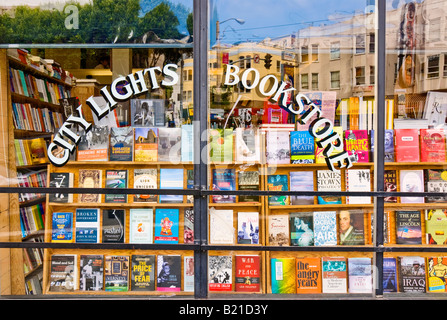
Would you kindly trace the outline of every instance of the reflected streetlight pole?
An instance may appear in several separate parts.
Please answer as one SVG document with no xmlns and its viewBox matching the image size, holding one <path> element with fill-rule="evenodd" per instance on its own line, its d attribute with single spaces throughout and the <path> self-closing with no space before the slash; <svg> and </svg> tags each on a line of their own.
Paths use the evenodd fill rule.
<svg viewBox="0 0 447 320">
<path fill-rule="evenodd" d="M 241 25 L 245 23 L 245 20 L 237 18 L 230 18 L 223 21 L 216 20 L 216 43 L 217 45 L 216 50 L 217 68 L 219 68 L 221 67 L 220 50 L 220 35 L 219 37 L 220 31 L 220 25 L 228 21 L 233 20 L 240 24 Z"/>
</svg>

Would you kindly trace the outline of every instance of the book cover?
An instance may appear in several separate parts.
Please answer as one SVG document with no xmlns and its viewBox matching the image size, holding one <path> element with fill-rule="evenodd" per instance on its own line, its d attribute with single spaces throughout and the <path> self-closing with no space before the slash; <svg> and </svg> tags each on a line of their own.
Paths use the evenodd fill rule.
<svg viewBox="0 0 447 320">
<path fill-rule="evenodd" d="M 125 235 L 125 209 L 103 209 L 102 214 L 103 212 L 102 221 L 102 243 L 124 243 Z"/>
<path fill-rule="evenodd" d="M 289 215 L 268 215 L 268 224 L 269 246 L 289 246 Z"/>
<path fill-rule="evenodd" d="M 80 290 L 87 291 L 101 291 L 103 288 L 104 264 L 104 255 L 80 255 L 80 282 L 79 286 Z"/>
<path fill-rule="evenodd" d="M 429 203 L 447 202 L 447 169 L 424 169 L 424 177 L 426 192 L 439 193 L 439 195 L 432 195 L 425 197 L 426 202 Z"/>
<path fill-rule="evenodd" d="M 384 161 L 387 162 L 395 162 L 394 138 L 394 130 L 392 129 L 387 129 L 385 130 L 384 143 Z M 371 136 L 372 138 L 372 133 Z"/>
<path fill-rule="evenodd" d="M 108 161 L 109 140 L 109 127 L 102 125 L 97 125 L 93 124 L 90 130 L 86 132 L 80 127 L 78 134 L 81 137 L 77 145 L 77 161 Z"/>
<path fill-rule="evenodd" d="M 293 246 L 314 246 L 314 231 L 313 212 L 292 212 L 289 214 L 290 226 L 290 244 Z"/>
<path fill-rule="evenodd" d="M 311 163 L 315 163 L 315 142 L 314 138 L 309 131 L 290 131 L 290 160 L 292 164 Z"/>
<path fill-rule="evenodd" d="M 53 212 L 52 217 L 52 242 L 73 242 L 73 212 Z"/>
<path fill-rule="evenodd" d="M 155 291 L 155 255 L 143 255 L 139 254 L 137 255 L 132 255 L 131 260 L 131 291 Z"/>
<path fill-rule="evenodd" d="M 395 129 L 395 156 L 396 162 L 419 162 L 420 160 L 419 129 Z"/>
<path fill-rule="evenodd" d="M 252 191 L 250 190 L 256 191 L 260 189 L 260 176 L 259 171 L 239 171 L 238 174 L 238 190 L 241 191 Z M 238 202 L 259 202 L 259 196 L 251 195 L 238 195 Z"/>
<path fill-rule="evenodd" d="M 428 257 L 427 260 L 427 292 L 446 292 L 447 290 L 446 286 L 447 276 L 447 257 L 439 256 L 434 257 Z"/>
<path fill-rule="evenodd" d="M 183 182 L 184 176 L 184 169 L 162 168 L 160 170 L 160 189 L 175 189 L 179 190 L 183 189 L 184 181 Z M 183 195 L 161 194 L 159 196 L 159 203 L 183 203 Z"/>
<path fill-rule="evenodd" d="M 172 127 L 159 127 L 158 130 L 158 161 L 164 161 L 173 163 L 177 163 L 180 161 L 182 153 L 181 152 L 181 137 L 182 132 L 180 127 L 176 128 Z"/>
<path fill-rule="evenodd" d="M 75 228 L 75 243 L 99 243 L 100 214 L 99 209 L 95 208 L 77 208 L 75 213 L 76 217 Z"/>
<path fill-rule="evenodd" d="M 275 131 L 267 131 L 266 136 L 266 162 L 269 164 L 289 164 L 291 160 L 290 159 L 290 136 L 289 131 Z"/>
<path fill-rule="evenodd" d="M 50 265 L 50 283 L 49 292 L 72 292 L 77 289 L 77 255 L 67 254 L 60 254 L 56 255 L 52 255 Z"/>
<path fill-rule="evenodd" d="M 289 171 L 290 179 L 290 191 L 314 191 L 314 175 L 313 171 Z M 292 205 L 314 205 L 314 196 L 291 196 L 290 199 Z"/>
<path fill-rule="evenodd" d="M 155 224 L 154 239 L 154 243 L 175 244 L 179 242 L 179 209 L 163 208 L 157 208 L 155 211 Z"/>
<path fill-rule="evenodd" d="M 187 244 L 190 243 L 194 243 L 194 209 L 192 208 L 185 208 L 184 211 L 184 224 L 183 228 L 184 232 L 184 239 L 183 243 Z"/>
<path fill-rule="evenodd" d="M 368 132 L 367 130 L 345 130 L 345 151 L 347 151 L 349 155 L 352 155 L 357 161 L 355 162 L 369 162 L 369 158 L 370 150 Z"/>
<path fill-rule="evenodd" d="M 446 140 L 445 131 L 442 129 L 420 129 L 420 136 L 421 162 L 446 162 Z"/>
<path fill-rule="evenodd" d="M 165 123 L 165 107 L 166 101 L 162 99 L 130 99 L 130 109 L 131 127 L 164 127 Z"/>
<path fill-rule="evenodd" d="M 425 209 L 425 225 L 426 243 L 433 245 L 442 245 L 447 244 L 447 209 Z"/>
<path fill-rule="evenodd" d="M 372 263 L 371 258 L 361 257 L 352 257 L 348 259 L 348 293 L 372 293 Z"/>
<path fill-rule="evenodd" d="M 319 211 L 317 212 L 313 212 L 314 216 L 314 242 L 315 246 L 332 246 L 337 245 L 337 232 L 336 211 Z"/>
<path fill-rule="evenodd" d="M 330 155 L 328 156 L 332 156 L 341 152 L 345 150 L 344 147 L 344 131 L 342 127 L 340 126 L 334 126 L 332 131 L 331 134 L 336 133 L 341 138 L 342 142 L 340 145 L 335 141 L 332 142 L 334 148 Z M 320 148 L 318 145 L 317 141 L 315 141 L 315 162 L 318 163 L 326 163 L 326 156 L 322 152 L 326 149 L 324 148 Z M 318 129 L 317 132 L 321 130 L 322 129 Z"/>
<path fill-rule="evenodd" d="M 267 179 L 267 191 L 289 191 L 288 180 L 288 175 L 282 174 L 276 175 L 268 175 Z M 273 196 L 268 196 L 268 204 L 273 206 L 276 205 L 290 205 L 290 199 L 288 195 L 275 195 Z"/>
<path fill-rule="evenodd" d="M 260 136 L 259 131 L 251 128 L 243 128 L 239 127 L 234 130 L 235 140 L 235 161 L 240 162 L 256 163 L 260 161 Z"/>
<path fill-rule="evenodd" d="M 424 174 L 423 170 L 400 170 L 399 175 L 400 173 L 400 192 L 424 192 Z M 404 196 L 400 198 L 400 203 L 424 203 L 425 201 L 424 197 L 414 197 Z"/>
<path fill-rule="evenodd" d="M 403 256 L 399 258 L 399 269 L 400 273 L 399 282 L 399 291 L 405 293 L 426 293 L 426 281 L 425 262 L 425 258 L 417 256 Z"/>
<path fill-rule="evenodd" d="M 186 169 L 186 179 L 187 189 L 194 189 L 194 170 L 190 169 Z M 194 196 L 192 195 L 186 195 L 186 202 L 189 203 L 193 203 L 194 201 Z"/>
<path fill-rule="evenodd" d="M 424 108 L 423 115 L 423 119 L 428 119 L 428 124 L 436 129 L 441 128 L 445 128 L 445 120 L 447 116 L 447 108 L 446 93 L 444 92 L 429 91 L 426 98 Z"/>
<path fill-rule="evenodd" d="M 233 224 L 233 210 L 221 210 L 210 208 L 209 215 L 210 223 L 209 221 L 210 229 L 210 244 L 234 244 L 234 234 L 235 232 Z"/>
<path fill-rule="evenodd" d="M 127 188 L 128 180 L 128 174 L 127 170 L 105 170 L 105 187 L 112 189 Z M 105 203 L 127 203 L 127 194 L 118 193 L 116 194 L 105 194 Z"/>
<path fill-rule="evenodd" d="M 193 125 L 187 124 L 181 126 L 181 161 L 184 162 L 193 162 L 194 160 L 194 152 L 193 154 L 194 146 L 194 138 Z"/>
<path fill-rule="evenodd" d="M 73 173 L 65 172 L 51 172 L 50 175 L 49 188 L 68 188 L 73 187 L 73 183 L 74 179 Z M 66 203 L 73 203 L 73 193 L 49 193 L 49 202 Z"/>
<path fill-rule="evenodd" d="M 296 294 L 296 262 L 295 258 L 271 258 L 271 289 L 273 294 Z"/>
<path fill-rule="evenodd" d="M 316 294 L 321 293 L 322 289 L 322 284 L 321 259 L 317 257 L 296 257 L 296 285 L 298 294 Z"/>
<path fill-rule="evenodd" d="M 347 265 L 345 257 L 322 257 L 322 293 L 347 293 Z"/>
<path fill-rule="evenodd" d="M 233 262 L 232 256 L 222 256 L 210 255 L 208 258 L 208 279 L 209 291 L 220 291 L 218 292 L 227 291 L 233 291 L 233 276 L 232 272 Z"/>
<path fill-rule="evenodd" d="M 129 243 L 153 243 L 153 208 L 132 208 L 129 212 Z"/>
<path fill-rule="evenodd" d="M 29 145 L 29 147 L 28 147 L 31 160 L 31 164 L 43 164 L 48 163 L 47 152 L 47 146 L 45 140 L 42 138 L 38 138 L 34 139 L 26 140 Z"/>
<path fill-rule="evenodd" d="M 365 245 L 365 234 L 364 215 L 362 210 L 342 210 L 338 212 L 339 230 L 339 235 L 340 245 Z"/>
<path fill-rule="evenodd" d="M 98 189 L 102 188 L 102 171 L 94 169 L 79 169 L 78 180 L 78 187 L 81 188 L 98 188 Z M 100 194 L 79 194 L 78 198 L 78 202 L 83 203 L 100 203 L 102 195 Z"/>
<path fill-rule="evenodd" d="M 396 170 L 384 170 L 384 191 L 387 192 L 396 192 L 397 190 L 397 179 Z M 384 197 L 384 202 L 389 203 L 396 203 L 397 201 L 397 196 L 386 196 L 388 197 Z"/>
<path fill-rule="evenodd" d="M 317 170 L 317 190 L 322 192 L 341 191 L 341 172 L 338 170 L 333 171 L 329 170 Z M 318 204 L 342 204 L 341 196 L 332 195 L 334 196 L 317 196 Z"/>
<path fill-rule="evenodd" d="M 109 161 L 133 161 L 134 143 L 134 137 L 133 128 L 129 126 L 130 127 L 111 127 L 110 131 L 109 146 Z"/>
<path fill-rule="evenodd" d="M 129 256 L 121 255 L 105 255 L 105 268 L 104 275 L 105 291 L 116 292 L 127 292 L 129 288 Z"/>
<path fill-rule="evenodd" d="M 396 211 L 396 244 L 421 244 L 422 242 L 421 211 Z"/>
<path fill-rule="evenodd" d="M 183 262 L 184 264 L 184 269 L 183 276 L 184 281 L 183 286 L 183 291 L 186 292 L 194 292 L 194 288 L 195 284 L 194 279 L 194 257 L 192 256 L 184 256 Z"/>
<path fill-rule="evenodd" d="M 370 192 L 371 190 L 371 178 L 370 173 L 371 175 L 370 169 L 350 169 L 345 171 L 346 173 L 346 191 L 355 192 L 363 192 L 361 191 Z M 346 204 L 371 204 L 371 196 L 346 196 Z"/>
<path fill-rule="evenodd" d="M 237 236 L 237 244 L 259 244 L 259 238 L 260 234 L 259 225 L 259 212 L 239 212 L 237 217 L 238 221 Z"/>
<path fill-rule="evenodd" d="M 210 144 L 209 146 L 210 150 L 210 162 L 233 162 L 233 129 L 229 129 L 210 129 Z"/>
<path fill-rule="evenodd" d="M 235 292 L 260 292 L 261 273 L 260 270 L 260 255 L 235 255 Z"/>
<path fill-rule="evenodd" d="M 138 162 L 138 161 L 147 162 L 154 162 L 158 161 L 158 128 L 154 127 L 134 127 L 134 160 Z"/>
<path fill-rule="evenodd" d="M 217 168 L 212 170 L 212 191 L 232 191 L 236 189 L 235 173 L 235 169 L 223 169 Z M 213 203 L 236 203 L 236 195 L 212 195 L 211 197 Z"/>
<path fill-rule="evenodd" d="M 385 257 L 383 260 L 383 288 L 384 292 L 397 292 L 397 285 L 398 287 L 397 278 L 397 271 L 396 258 L 392 257 Z"/>
<path fill-rule="evenodd" d="M 134 180 L 133 187 L 136 189 L 158 189 L 158 174 L 157 169 L 140 169 L 134 168 Z M 146 202 L 157 203 L 158 197 L 155 193 L 154 195 L 148 194 L 138 194 L 133 196 L 134 202 Z"/>
</svg>

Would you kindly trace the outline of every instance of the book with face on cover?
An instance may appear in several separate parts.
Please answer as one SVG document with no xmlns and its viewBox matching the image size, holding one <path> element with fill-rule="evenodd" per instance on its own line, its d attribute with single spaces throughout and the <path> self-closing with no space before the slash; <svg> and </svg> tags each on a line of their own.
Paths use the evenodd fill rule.
<svg viewBox="0 0 447 320">
<path fill-rule="evenodd" d="M 99 291 L 103 289 L 104 263 L 104 255 L 80 255 L 80 290 L 89 291 Z"/>
<path fill-rule="evenodd" d="M 426 265 L 424 257 L 416 256 L 402 256 L 398 257 L 399 279 L 399 292 L 410 293 L 426 293 Z"/>
</svg>

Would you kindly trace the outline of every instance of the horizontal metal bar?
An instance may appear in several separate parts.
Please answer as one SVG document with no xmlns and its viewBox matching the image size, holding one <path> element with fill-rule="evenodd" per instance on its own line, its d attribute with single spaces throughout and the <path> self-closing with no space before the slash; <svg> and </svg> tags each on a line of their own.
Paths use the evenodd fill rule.
<svg viewBox="0 0 447 320">
<path fill-rule="evenodd" d="M 119 243 L 63 243 L 41 242 L 0 242 L 0 248 L 27 248 L 60 249 L 79 249 L 110 250 L 114 249 L 127 250 L 179 250 L 184 251 L 197 250 L 201 250 L 200 244 L 141 244 Z"/>
<path fill-rule="evenodd" d="M 26 49 L 31 48 L 41 48 L 39 49 L 52 48 L 70 49 L 79 48 L 108 48 L 113 49 L 130 48 L 128 49 L 137 48 L 161 48 L 159 49 L 182 48 L 180 49 L 188 48 L 193 49 L 193 43 L 145 43 L 147 44 L 139 43 L 117 43 L 119 44 L 105 43 L 98 44 L 94 43 L 93 44 L 81 43 L 66 43 L 44 44 L 38 44 L 32 43 L 28 44 L 24 43 L 18 44 L 0 44 L 0 48 L 22 48 Z"/>
</svg>

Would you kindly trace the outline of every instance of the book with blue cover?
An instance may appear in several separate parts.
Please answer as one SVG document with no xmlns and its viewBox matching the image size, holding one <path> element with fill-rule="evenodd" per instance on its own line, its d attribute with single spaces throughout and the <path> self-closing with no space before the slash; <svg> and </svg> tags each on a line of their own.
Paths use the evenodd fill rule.
<svg viewBox="0 0 447 320">
<path fill-rule="evenodd" d="M 110 127 L 109 154 L 109 161 L 133 161 L 133 155 L 134 133 L 132 127 Z"/>
<path fill-rule="evenodd" d="M 286 191 L 289 189 L 288 186 L 288 176 L 279 174 L 280 175 L 270 175 L 268 176 L 267 187 L 268 191 Z M 285 195 L 275 195 L 273 196 L 269 196 L 268 201 L 269 205 L 289 205 L 290 201 L 290 200 L 289 196 Z"/>
<path fill-rule="evenodd" d="M 309 131 L 290 131 L 290 159 L 292 164 L 309 163 L 315 163 L 315 138 L 311 135 Z"/>
<path fill-rule="evenodd" d="M 52 218 L 52 242 L 73 242 L 73 212 L 54 212 Z"/>
<path fill-rule="evenodd" d="M 217 191 L 229 191 L 236 190 L 235 173 L 235 169 L 212 169 L 212 184 L 213 182 L 212 190 Z M 236 203 L 236 195 L 212 195 L 212 203 Z"/>
<path fill-rule="evenodd" d="M 314 191 L 314 171 L 292 171 L 289 173 L 290 177 L 290 191 Z M 314 205 L 314 196 L 291 196 L 291 201 L 290 201 L 292 205 Z"/>
<path fill-rule="evenodd" d="M 99 209 L 95 208 L 76 208 L 75 233 L 75 239 L 76 243 L 99 243 L 99 228 L 100 220 Z"/>
<path fill-rule="evenodd" d="M 193 130 L 193 125 L 186 124 L 181 126 L 181 161 L 184 162 L 193 162 L 194 137 Z"/>
<path fill-rule="evenodd" d="M 128 173 L 127 170 L 106 170 L 106 176 L 105 187 L 113 189 L 122 188 L 127 188 L 127 181 L 128 181 L 127 177 Z M 105 194 L 105 203 L 127 203 L 127 194 L 121 193 L 117 194 Z"/>
<path fill-rule="evenodd" d="M 337 230 L 336 211 L 321 211 L 317 212 L 314 212 L 314 242 L 315 246 L 332 246 L 337 245 Z"/>
<path fill-rule="evenodd" d="M 154 243 L 163 244 L 175 244 L 179 242 L 179 209 L 163 208 L 158 208 L 155 212 L 155 224 L 154 239 Z"/>
<path fill-rule="evenodd" d="M 184 174 L 183 169 L 162 168 L 160 171 L 160 189 L 183 189 L 183 182 Z M 178 195 L 160 194 L 159 199 L 160 203 L 183 203 L 183 195 Z"/>
<path fill-rule="evenodd" d="M 383 259 L 383 291 L 386 292 L 397 292 L 397 271 L 396 258 L 392 257 L 387 257 Z"/>
</svg>

